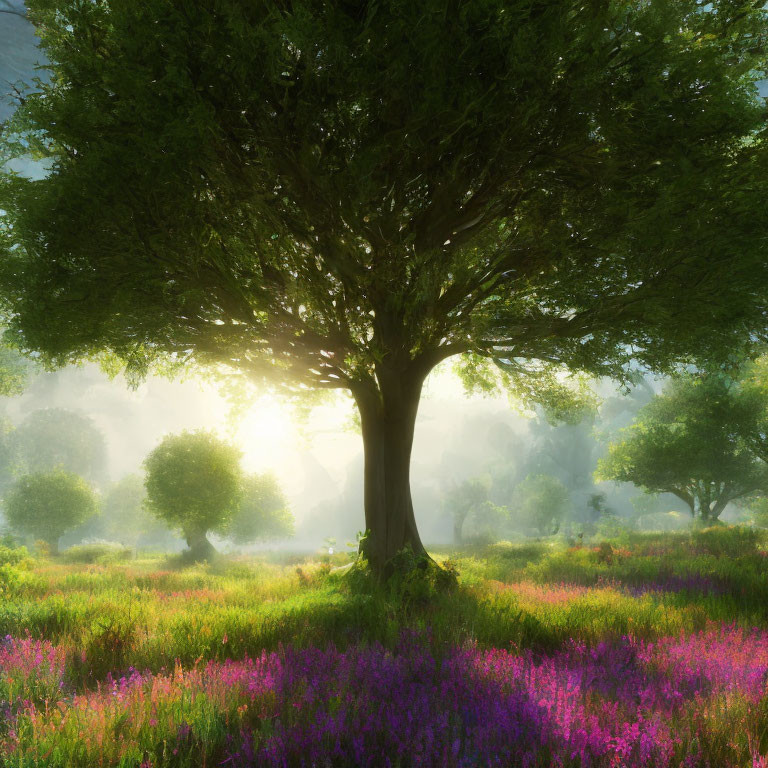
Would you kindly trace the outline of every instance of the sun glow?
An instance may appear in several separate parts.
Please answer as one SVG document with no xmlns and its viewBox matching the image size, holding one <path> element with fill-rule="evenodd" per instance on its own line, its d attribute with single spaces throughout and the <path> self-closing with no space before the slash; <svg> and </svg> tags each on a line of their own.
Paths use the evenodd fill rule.
<svg viewBox="0 0 768 768">
<path fill-rule="evenodd" d="M 244 451 L 243 464 L 248 471 L 280 470 L 295 448 L 296 443 L 300 438 L 296 424 L 287 408 L 272 397 L 261 397 L 236 425 L 235 438 Z"/>
</svg>

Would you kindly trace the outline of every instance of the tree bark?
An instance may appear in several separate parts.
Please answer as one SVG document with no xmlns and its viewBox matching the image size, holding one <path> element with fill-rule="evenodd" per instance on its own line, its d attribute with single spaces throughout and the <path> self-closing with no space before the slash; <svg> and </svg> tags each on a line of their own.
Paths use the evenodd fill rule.
<svg viewBox="0 0 768 768">
<path fill-rule="evenodd" d="M 364 451 L 364 499 L 366 532 L 365 553 L 372 569 L 377 573 L 387 575 L 388 564 L 395 555 L 408 546 L 417 556 L 425 553 L 416 525 L 410 487 L 410 462 L 416 417 L 424 378 L 404 372 L 386 371 L 379 375 L 379 389 L 376 393 L 370 392 L 356 393 L 355 398 L 360 411 Z"/>
<path fill-rule="evenodd" d="M 692 518 L 695 518 L 696 514 L 695 502 L 695 498 L 693 495 L 689 494 L 682 490 L 670 489 L 669 493 L 670 492 L 675 495 L 683 501 L 684 501 L 689 508 L 690 512 Z"/>
<path fill-rule="evenodd" d="M 463 542 L 463 525 L 467 514 L 457 514 L 454 515 L 453 528 L 453 541 L 455 546 L 461 546 Z"/>
<path fill-rule="evenodd" d="M 199 561 L 210 559 L 216 554 L 216 550 L 207 538 L 206 532 L 193 531 L 185 533 L 185 538 L 191 555 L 194 560 Z"/>
<path fill-rule="evenodd" d="M 722 497 L 716 501 L 711 510 L 710 515 L 711 519 L 715 520 L 719 519 L 721 513 L 722 513 L 730 500 L 726 497 Z"/>
</svg>

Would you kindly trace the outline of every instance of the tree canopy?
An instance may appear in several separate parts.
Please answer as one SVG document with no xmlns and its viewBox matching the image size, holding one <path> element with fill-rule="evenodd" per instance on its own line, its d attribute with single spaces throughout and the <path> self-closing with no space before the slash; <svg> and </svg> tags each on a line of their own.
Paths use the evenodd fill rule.
<svg viewBox="0 0 768 768">
<path fill-rule="evenodd" d="M 546 474 L 528 475 L 519 485 L 516 492 L 521 517 L 527 526 L 534 529 L 542 536 L 557 533 L 564 516 L 570 504 L 570 499 L 568 491 L 564 484 L 557 478 Z"/>
<path fill-rule="evenodd" d="M 54 554 L 58 551 L 58 541 L 63 534 L 94 516 L 98 511 L 96 496 L 88 484 L 81 477 L 59 469 L 46 473 L 36 473 L 23 476 L 15 483 L 4 501 L 3 510 L 10 525 L 14 530 L 47 542 Z"/>
<path fill-rule="evenodd" d="M 239 544 L 247 544 L 255 541 L 285 538 L 292 536 L 294 532 L 294 519 L 289 509 L 287 501 L 274 476 L 267 474 L 253 474 L 243 480 L 241 501 L 227 529 L 227 536 Z"/>
<path fill-rule="evenodd" d="M 238 508 L 242 492 L 242 471 L 240 467 L 240 451 L 208 431 L 198 431 L 166 436 L 145 460 L 146 505 L 151 512 L 170 526 L 182 532 L 194 556 L 202 558 L 212 554 L 213 549 L 206 534 L 211 531 L 225 533 Z"/>
<path fill-rule="evenodd" d="M 717 519 L 729 502 L 768 488 L 768 467 L 754 447 L 766 448 L 758 437 L 768 409 L 768 398 L 755 396 L 755 391 L 725 377 L 716 375 L 690 375 L 671 382 L 664 392 L 641 409 L 634 424 L 623 431 L 623 439 L 610 447 L 608 456 L 599 463 L 598 474 L 604 479 L 635 483 L 651 493 L 673 493 L 687 504 L 691 512 L 704 520 Z"/>
<path fill-rule="evenodd" d="M 465 480 L 449 489 L 445 496 L 444 501 L 445 506 L 453 518 L 453 541 L 455 545 L 461 545 L 463 538 L 463 526 L 470 512 L 487 501 L 489 497 L 490 484 L 490 478 L 482 478 L 478 477 Z"/>
<path fill-rule="evenodd" d="M 11 435 L 16 460 L 22 473 L 44 472 L 59 468 L 83 477 L 92 482 L 99 484 L 105 482 L 107 475 L 107 448 L 105 438 L 90 417 L 69 410 L 58 408 L 46 408 L 32 412 Z"/>
<path fill-rule="evenodd" d="M 110 485 L 103 498 L 101 506 L 100 533 L 108 539 L 125 545 L 136 546 L 142 538 L 156 544 L 170 536 L 169 528 L 160 520 L 149 512 L 146 506 L 146 491 L 143 478 L 135 474 L 129 474 Z"/>
<path fill-rule="evenodd" d="M 50 173 L 36 180 L 6 174 L 0 186 L 2 260 L 0 282 L 16 344 L 59 364 L 109 350 L 139 374 L 159 358 L 218 365 L 297 394 L 313 388 L 347 389 L 360 409 L 366 453 L 366 521 L 370 559 L 380 564 L 406 543 L 421 549 L 407 479 L 414 425 L 423 379 L 439 361 L 462 353 L 467 380 L 488 387 L 493 361 L 507 383 L 523 395 L 559 406 L 563 389 L 556 368 L 625 378 L 633 360 L 658 371 L 690 358 L 721 358 L 764 331 L 766 199 L 765 106 L 755 84 L 764 74 L 765 13 L 759 5 L 735 0 L 577 3 L 573 0 L 367 1 L 267 0 L 181 5 L 165 0 L 83 3 L 78 0 L 29 0 L 30 13 L 50 63 L 50 77 L 26 92 L 4 135 L 6 155 L 36 153 L 49 159 Z"/>
<path fill-rule="evenodd" d="M 20 355 L 18 351 L 0 342 L 0 396 L 12 396 L 22 394 L 28 382 L 32 365 L 30 361 Z"/>
</svg>

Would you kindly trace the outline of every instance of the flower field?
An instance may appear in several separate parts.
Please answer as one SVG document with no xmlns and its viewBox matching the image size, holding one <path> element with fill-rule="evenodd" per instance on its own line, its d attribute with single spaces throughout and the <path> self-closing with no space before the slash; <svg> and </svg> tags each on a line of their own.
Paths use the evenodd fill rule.
<svg viewBox="0 0 768 768">
<path fill-rule="evenodd" d="M 430 578 L 405 579 L 383 589 L 361 573 L 335 574 L 326 562 L 287 557 L 222 561 L 216 565 L 174 570 L 164 559 L 147 557 L 127 563 L 70 564 L 25 556 L 18 550 L 1 550 L 0 655 L 0 766 L 15 766 L 446 766 L 725 766 L 768 767 L 768 561 L 763 538 L 750 531 L 726 528 L 683 535 L 639 536 L 606 545 L 569 548 L 562 544 L 499 544 L 484 550 L 450 554 L 460 585 L 449 590 Z"/>
</svg>

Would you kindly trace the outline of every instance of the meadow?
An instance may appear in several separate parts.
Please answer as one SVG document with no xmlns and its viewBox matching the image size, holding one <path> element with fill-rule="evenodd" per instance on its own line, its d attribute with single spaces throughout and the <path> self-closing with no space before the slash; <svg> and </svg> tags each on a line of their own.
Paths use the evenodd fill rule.
<svg viewBox="0 0 768 768">
<path fill-rule="evenodd" d="M 722 527 L 675 534 L 631 534 L 615 540 L 574 546 L 562 541 L 503 542 L 487 547 L 432 554 L 444 569 L 411 573 L 382 586 L 356 568 L 341 570 L 351 555 L 224 557 L 212 564 L 190 566 L 161 554 L 126 559 L 118 552 L 81 547 L 54 559 L 11 547 L 0 548 L 0 762 L 2 768 L 117 766 L 151 768 L 193 766 L 661 766 L 765 768 L 768 764 L 768 537 L 750 528 Z"/>
</svg>

